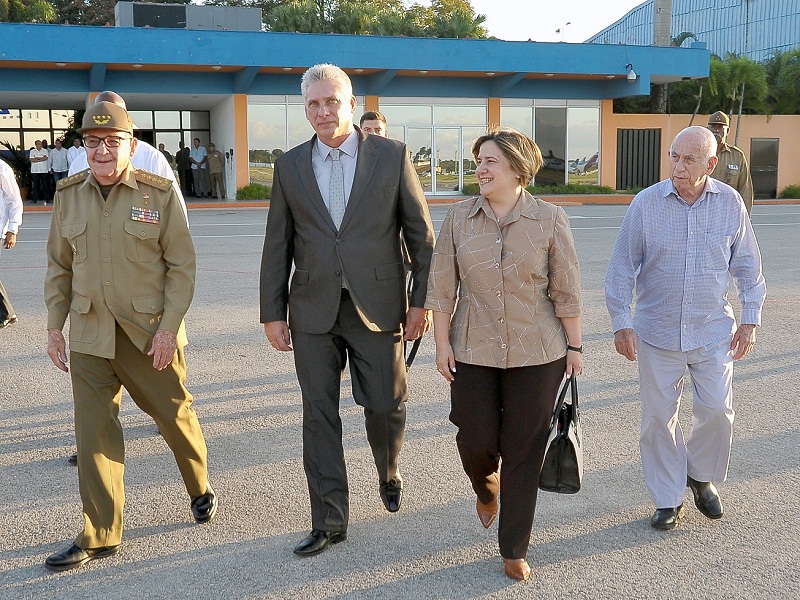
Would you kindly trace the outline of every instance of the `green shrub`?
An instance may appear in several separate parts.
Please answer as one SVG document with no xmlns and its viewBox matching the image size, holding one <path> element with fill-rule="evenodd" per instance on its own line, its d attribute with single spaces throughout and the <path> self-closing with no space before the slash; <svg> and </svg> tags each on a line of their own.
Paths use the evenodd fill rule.
<svg viewBox="0 0 800 600">
<path fill-rule="evenodd" d="M 466 196 L 476 196 L 480 195 L 480 188 L 478 183 L 469 183 L 464 185 L 462 189 L 462 193 Z"/>
<path fill-rule="evenodd" d="M 800 198 L 800 184 L 794 184 L 786 187 L 781 191 L 779 197 L 783 199 L 796 199 Z"/>
<path fill-rule="evenodd" d="M 236 200 L 260 200 L 269 199 L 271 196 L 271 187 L 257 183 L 252 183 L 236 190 Z"/>
</svg>

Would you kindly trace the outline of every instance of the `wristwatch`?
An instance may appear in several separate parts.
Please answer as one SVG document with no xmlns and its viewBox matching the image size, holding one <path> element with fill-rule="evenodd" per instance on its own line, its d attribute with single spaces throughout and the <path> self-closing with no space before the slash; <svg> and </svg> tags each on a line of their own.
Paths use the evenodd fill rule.
<svg viewBox="0 0 800 600">
<path fill-rule="evenodd" d="M 583 353 L 583 345 L 582 345 L 578 347 L 572 346 L 568 344 L 567 346 L 567 350 L 570 351 L 578 352 L 579 353 Z"/>
</svg>

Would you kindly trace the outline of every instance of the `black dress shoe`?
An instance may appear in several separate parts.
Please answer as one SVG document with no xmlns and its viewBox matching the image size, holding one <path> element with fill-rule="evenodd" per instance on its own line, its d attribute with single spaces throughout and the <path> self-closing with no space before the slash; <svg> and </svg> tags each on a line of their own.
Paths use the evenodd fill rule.
<svg viewBox="0 0 800 600">
<path fill-rule="evenodd" d="M 693 493 L 695 505 L 703 515 L 710 519 L 720 519 L 723 515 L 723 509 L 719 495 L 713 483 L 709 482 L 700 482 L 688 477 L 687 484 Z"/>
<path fill-rule="evenodd" d="M 0 322 L 0 329 L 2 329 L 14 324 L 18 323 L 18 318 L 14 313 L 7 318 L 1 321 Z"/>
<path fill-rule="evenodd" d="M 78 461 L 78 457 L 77 452 L 72 454 L 68 457 L 68 464 L 75 466 L 77 466 Z"/>
<path fill-rule="evenodd" d="M 210 484 L 208 484 L 206 493 L 200 496 L 192 498 L 190 506 L 193 515 L 196 522 L 203 523 L 210 521 L 215 515 L 217 511 L 217 498 Z"/>
<path fill-rule="evenodd" d="M 314 529 L 311 533 L 298 544 L 292 552 L 300 556 L 312 556 L 321 553 L 327 548 L 329 544 L 336 544 L 347 540 L 347 532 L 330 532 Z"/>
<path fill-rule="evenodd" d="M 86 549 L 82 549 L 74 543 L 71 546 L 60 552 L 54 554 L 48 557 L 45 562 L 45 566 L 51 570 L 62 571 L 68 570 L 79 567 L 90 560 L 111 556 L 118 553 L 121 547 L 120 545 L 105 547 Z"/>
<path fill-rule="evenodd" d="M 682 503 L 680 506 L 672 508 L 661 508 L 656 510 L 652 516 L 650 521 L 652 526 L 657 529 L 668 530 L 674 529 L 682 518 L 684 517 L 685 512 Z"/>
<path fill-rule="evenodd" d="M 387 482 L 380 482 L 379 488 L 382 501 L 387 511 L 392 512 L 397 512 L 400 507 L 402 499 L 403 487 L 402 481 L 393 479 Z"/>
</svg>

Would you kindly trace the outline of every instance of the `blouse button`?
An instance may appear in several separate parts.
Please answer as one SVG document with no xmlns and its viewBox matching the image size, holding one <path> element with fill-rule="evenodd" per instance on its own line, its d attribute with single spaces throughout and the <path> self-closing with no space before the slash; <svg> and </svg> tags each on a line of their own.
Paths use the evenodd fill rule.
<svg viewBox="0 0 800 600">
<path fill-rule="evenodd" d="M 496 293 L 496 295 L 499 299 L 500 296 L 501 298 L 502 292 L 498 290 Z"/>
<path fill-rule="evenodd" d="M 496 243 L 501 243 L 502 241 L 503 240 L 499 237 L 497 238 L 496 239 Z"/>
<path fill-rule="evenodd" d="M 504 323 L 504 318 L 499 318 L 498 321 L 500 323 Z"/>
<path fill-rule="evenodd" d="M 500 263 L 496 263 L 495 266 L 495 268 L 499 269 L 500 267 Z"/>
<path fill-rule="evenodd" d="M 503 349 L 507 348 L 507 345 L 505 344 L 501 344 L 501 348 Z"/>
</svg>

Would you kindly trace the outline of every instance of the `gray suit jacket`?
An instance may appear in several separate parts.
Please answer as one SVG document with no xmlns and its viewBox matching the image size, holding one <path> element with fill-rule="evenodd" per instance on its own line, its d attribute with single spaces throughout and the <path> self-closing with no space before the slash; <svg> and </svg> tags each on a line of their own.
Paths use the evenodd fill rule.
<svg viewBox="0 0 800 600">
<path fill-rule="evenodd" d="M 396 331 L 401 328 L 408 305 L 423 307 L 434 241 L 434 236 L 426 201 L 406 145 L 398 141 L 365 134 L 358 129 L 359 145 L 354 181 L 340 231 L 336 229 L 318 188 L 312 166 L 312 149 L 317 137 L 288 151 L 276 161 L 261 267 L 260 294 L 260 322 L 286 320 L 287 310 L 290 329 L 318 335 L 330 331 L 336 321 L 344 275 L 355 304 L 364 323 L 373 331 Z M 412 291 L 407 299 L 404 262 L 401 247 L 401 231 L 411 257 Z M 295 267 L 290 289 L 289 280 L 293 263 Z"/>
</svg>

